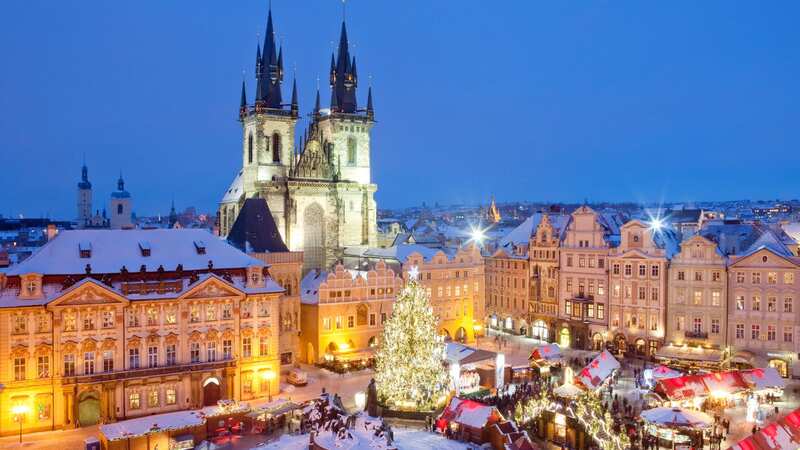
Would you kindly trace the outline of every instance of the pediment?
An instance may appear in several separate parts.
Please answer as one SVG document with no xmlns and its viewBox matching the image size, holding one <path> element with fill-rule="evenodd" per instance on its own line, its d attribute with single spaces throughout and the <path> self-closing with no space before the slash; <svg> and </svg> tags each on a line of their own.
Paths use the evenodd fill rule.
<svg viewBox="0 0 800 450">
<path fill-rule="evenodd" d="M 624 259 L 636 259 L 649 258 L 650 256 L 638 249 L 629 249 L 622 254 L 619 258 Z"/>
<path fill-rule="evenodd" d="M 48 304 L 49 307 L 84 306 L 89 305 L 118 304 L 126 305 L 130 302 L 126 298 L 108 287 L 91 280 L 84 282 L 78 286 L 65 292 L 65 293 Z"/>
<path fill-rule="evenodd" d="M 794 268 L 799 267 L 796 263 L 783 256 L 776 253 L 767 248 L 762 248 L 749 255 L 741 257 L 734 262 L 730 267 L 771 267 Z M 766 256 L 766 261 L 763 260 Z"/>
<path fill-rule="evenodd" d="M 243 292 L 220 278 L 215 277 L 211 277 L 198 283 L 181 296 L 181 299 L 201 299 L 225 297 L 240 296 L 244 294 Z"/>
</svg>

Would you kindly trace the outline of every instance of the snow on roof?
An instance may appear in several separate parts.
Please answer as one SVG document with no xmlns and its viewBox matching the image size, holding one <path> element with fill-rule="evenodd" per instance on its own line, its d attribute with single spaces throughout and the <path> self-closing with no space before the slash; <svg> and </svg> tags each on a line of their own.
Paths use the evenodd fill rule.
<svg viewBox="0 0 800 450">
<path fill-rule="evenodd" d="M 129 271 L 137 271 L 144 264 L 148 271 L 155 271 L 160 265 L 169 272 L 181 264 L 184 270 L 206 270 L 211 260 L 214 269 L 229 269 L 253 266 L 265 266 L 263 262 L 249 256 L 202 229 L 155 229 L 151 230 L 64 230 L 24 261 L 10 269 L 9 275 L 18 275 L 28 273 L 39 273 L 45 275 L 59 275 L 84 274 L 88 263 L 93 274 L 118 273 L 124 265 Z M 81 258 L 80 249 L 89 245 L 92 253 L 86 258 Z M 204 253 L 199 253 L 194 241 L 203 241 L 206 245 Z M 144 250 L 150 250 L 149 256 L 145 256 Z"/>
<path fill-rule="evenodd" d="M 243 185 L 243 170 L 241 170 L 234 179 L 228 189 L 225 193 L 222 199 L 221 203 L 238 202 L 241 196 L 244 192 Z"/>
<path fill-rule="evenodd" d="M 196 411 L 179 411 L 155 416 L 146 416 L 114 423 L 101 425 L 100 430 L 107 440 L 112 441 L 136 437 L 171 430 L 181 430 L 197 426 L 201 426 L 205 424 L 205 417 Z"/>
<path fill-rule="evenodd" d="M 760 236 L 753 243 L 744 254 L 752 254 L 760 250 L 765 248 L 781 256 L 788 257 L 794 256 L 790 249 L 782 241 L 772 229 L 764 229 Z"/>
<path fill-rule="evenodd" d="M 545 213 L 537 212 L 532 215 L 500 239 L 497 246 L 501 248 L 509 246 L 509 244 L 520 245 L 524 245 L 528 244 L 530 237 L 535 234 L 538 227 Z M 571 216 L 562 214 L 548 214 L 552 226 L 559 239 L 563 239 L 563 235 L 566 230 L 568 224 Z"/>
<path fill-rule="evenodd" d="M 601 385 L 611 374 L 614 370 L 620 368 L 619 362 L 605 349 L 585 367 L 584 367 L 575 378 L 588 388 L 595 389 Z"/>
<path fill-rule="evenodd" d="M 754 390 L 759 391 L 772 388 L 783 389 L 786 385 L 785 381 L 774 367 L 768 367 L 764 368 L 759 368 L 742 371 L 742 375 L 745 380 Z"/>
<path fill-rule="evenodd" d="M 305 304 L 319 304 L 319 286 L 328 279 L 328 271 L 310 270 L 301 281 L 300 288 L 301 302 Z"/>
<path fill-rule="evenodd" d="M 783 232 L 793 239 L 796 242 L 800 243 L 800 222 L 793 222 L 791 223 L 786 223 L 781 225 Z"/>
<path fill-rule="evenodd" d="M 454 397 L 442 415 L 450 415 L 450 420 L 460 424 L 479 429 L 485 427 L 495 413 L 499 416 L 499 412 L 497 412 L 495 407 L 486 405 L 472 400 L 466 400 Z"/>
</svg>

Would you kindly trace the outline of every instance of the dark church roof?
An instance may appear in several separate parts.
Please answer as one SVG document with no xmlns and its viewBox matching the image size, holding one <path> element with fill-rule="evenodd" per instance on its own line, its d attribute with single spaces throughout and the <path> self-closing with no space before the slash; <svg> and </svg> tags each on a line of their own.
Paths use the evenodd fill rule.
<svg viewBox="0 0 800 450">
<path fill-rule="evenodd" d="M 245 252 L 268 253 L 285 252 L 289 251 L 282 239 L 265 199 L 259 198 L 246 199 L 227 239 L 230 244 Z"/>
</svg>

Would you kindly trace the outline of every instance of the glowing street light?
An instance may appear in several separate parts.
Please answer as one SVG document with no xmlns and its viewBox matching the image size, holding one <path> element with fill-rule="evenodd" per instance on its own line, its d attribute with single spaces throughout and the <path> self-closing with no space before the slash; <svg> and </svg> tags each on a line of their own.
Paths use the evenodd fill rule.
<svg viewBox="0 0 800 450">
<path fill-rule="evenodd" d="M 268 370 L 264 372 L 262 372 L 262 379 L 267 382 L 268 398 L 268 402 L 272 402 L 271 386 L 271 382 L 275 377 L 275 372 L 272 370 Z"/>
<path fill-rule="evenodd" d="M 18 422 L 20 426 L 19 433 L 19 443 L 22 444 L 22 438 L 23 422 L 27 413 L 31 410 L 28 406 L 23 404 L 19 404 L 11 407 L 11 412 L 14 416 L 14 420 Z"/>
</svg>

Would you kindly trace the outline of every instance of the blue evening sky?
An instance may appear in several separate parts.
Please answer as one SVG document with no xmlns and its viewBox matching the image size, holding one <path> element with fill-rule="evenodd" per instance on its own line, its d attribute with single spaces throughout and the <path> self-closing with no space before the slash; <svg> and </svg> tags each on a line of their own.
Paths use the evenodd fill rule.
<svg viewBox="0 0 800 450">
<path fill-rule="evenodd" d="M 713 199 L 797 197 L 800 141 L 800 33 L 797 28 L 799 2 L 677 1 L 380 1 L 350 0 L 347 9 L 348 29 L 360 76 L 360 102 L 366 102 L 367 75 L 373 76 L 377 124 L 373 136 L 372 163 L 379 207 L 396 207 L 430 202 L 480 202 L 495 194 L 499 201 L 519 200 L 574 201 L 584 200 L 685 201 Z M 0 17 L 0 214 L 73 218 L 82 154 L 86 153 L 97 209 L 106 203 L 121 168 L 139 214 L 166 212 L 173 197 L 180 208 L 190 205 L 211 211 L 241 165 L 240 127 L 236 119 L 242 69 L 246 70 L 251 99 L 256 33 L 264 33 L 267 10 L 266 0 L 106 1 L 7 0 Z M 296 65 L 302 113 L 311 111 L 317 76 L 322 79 L 324 103 L 329 99 L 326 82 L 332 42 L 338 40 L 342 8 L 339 0 L 273 0 L 276 31 L 283 38 L 287 76 L 283 94 L 289 98 L 293 69 Z"/>
</svg>

